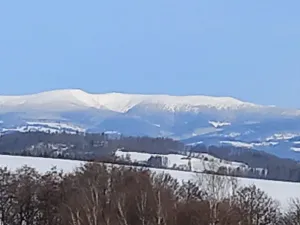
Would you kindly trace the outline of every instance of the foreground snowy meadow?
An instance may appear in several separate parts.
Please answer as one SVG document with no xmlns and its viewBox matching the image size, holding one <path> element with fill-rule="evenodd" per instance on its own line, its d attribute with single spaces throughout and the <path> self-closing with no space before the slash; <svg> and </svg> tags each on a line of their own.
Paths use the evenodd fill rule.
<svg viewBox="0 0 300 225">
<path fill-rule="evenodd" d="M 12 156 L 0 155 L 0 167 L 6 167 L 11 170 L 14 170 L 23 166 L 26 165 L 36 169 L 37 170 L 42 173 L 49 171 L 52 167 L 56 167 L 58 170 L 62 170 L 65 172 L 71 172 L 84 163 L 83 161 L 78 161 L 57 159 L 41 158 L 32 157 Z M 278 201 L 283 209 L 287 209 L 292 198 L 300 198 L 300 183 L 285 182 L 277 181 L 263 180 L 242 178 L 238 178 L 239 185 L 244 186 L 252 185 L 253 184 L 265 192 L 274 199 Z M 181 171 L 170 170 L 156 169 L 150 169 L 153 171 L 160 173 L 164 172 L 169 174 L 173 177 L 180 181 L 184 180 L 185 181 L 198 179 L 196 173 Z"/>
</svg>

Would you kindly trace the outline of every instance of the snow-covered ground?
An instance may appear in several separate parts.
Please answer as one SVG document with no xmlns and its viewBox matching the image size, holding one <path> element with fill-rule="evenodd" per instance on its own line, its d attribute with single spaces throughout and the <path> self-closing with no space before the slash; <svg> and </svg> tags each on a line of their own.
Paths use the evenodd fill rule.
<svg viewBox="0 0 300 225">
<path fill-rule="evenodd" d="M 77 167 L 83 164 L 85 162 L 79 161 L 65 160 L 57 159 L 39 158 L 15 156 L 10 156 L 0 155 L 0 167 L 6 167 L 12 170 L 19 168 L 24 165 L 27 165 L 36 169 L 42 173 L 49 171 L 55 165 L 59 170 L 63 170 L 65 172 L 71 172 Z M 259 188 L 264 191 L 269 195 L 280 202 L 283 209 L 287 209 L 289 202 L 291 198 L 300 198 L 300 183 L 273 181 L 252 179 L 242 178 L 238 178 L 238 183 L 242 186 L 254 184 Z M 160 173 L 164 172 L 169 174 L 180 181 L 186 181 L 190 180 L 195 181 L 199 178 L 195 173 L 191 172 L 183 171 L 170 170 L 156 169 L 151 168 L 151 170 Z M 206 174 L 202 176 L 211 176 Z"/>
<path fill-rule="evenodd" d="M 224 160 L 217 158 L 205 153 L 191 153 L 189 156 L 181 154 L 154 154 L 139 152 L 133 152 L 123 151 L 119 149 L 115 152 L 115 156 L 122 159 L 130 159 L 131 162 L 147 162 L 151 156 L 156 157 L 162 157 L 162 166 L 169 168 L 178 168 L 186 170 L 190 170 L 196 172 L 202 172 L 206 170 L 211 170 L 216 172 L 220 167 L 223 167 L 234 170 L 238 168 L 241 170 L 246 170 L 250 169 L 246 164 L 238 162 L 233 162 Z"/>
<path fill-rule="evenodd" d="M 65 172 L 71 172 L 79 166 L 85 163 L 82 161 L 68 160 L 58 159 L 44 158 L 32 157 L 14 156 L 0 155 L 0 167 L 6 167 L 11 170 L 14 170 L 19 168 L 25 165 L 29 166 L 38 170 L 39 172 L 44 173 L 48 171 L 53 167 L 56 166 L 58 170 L 62 170 Z"/>
<path fill-rule="evenodd" d="M 262 142 L 250 143 L 238 141 L 220 141 L 221 144 L 225 144 L 235 146 L 233 147 L 248 148 L 253 148 L 261 146 L 274 146 L 280 143 L 276 142 Z"/>
</svg>

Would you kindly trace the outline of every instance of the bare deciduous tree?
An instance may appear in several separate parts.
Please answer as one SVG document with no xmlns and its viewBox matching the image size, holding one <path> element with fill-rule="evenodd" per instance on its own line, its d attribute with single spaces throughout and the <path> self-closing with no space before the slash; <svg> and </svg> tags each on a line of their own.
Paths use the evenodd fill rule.
<svg viewBox="0 0 300 225">
<path fill-rule="evenodd" d="M 247 225 L 256 225 L 254 224 L 269 225 L 278 224 L 280 216 L 279 211 L 279 206 L 277 202 L 270 198 L 267 194 L 256 187 L 256 186 L 252 185 L 252 186 L 240 188 L 237 192 L 235 198 L 235 202 L 241 223 Z"/>
<path fill-rule="evenodd" d="M 300 199 L 296 198 L 295 199 L 291 199 L 290 206 L 287 212 L 286 211 L 282 217 L 281 224 L 286 225 L 300 225 Z"/>
<path fill-rule="evenodd" d="M 283 217 L 279 212 L 277 204 L 263 192 L 254 186 L 239 188 L 236 179 L 228 176 L 220 176 L 216 174 L 206 174 L 198 175 L 198 184 L 191 181 L 180 183 L 167 174 L 159 173 L 154 173 L 148 170 L 125 167 L 119 167 L 95 163 L 89 163 L 68 174 L 62 174 L 54 169 L 45 174 L 40 174 L 32 168 L 24 167 L 12 173 L 5 168 L 0 170 L 0 225 L 136 225 L 251 225 L 269 225 L 274 224 L 278 225 L 299 224 L 300 210 L 299 200 L 294 200 L 291 208 Z"/>
<path fill-rule="evenodd" d="M 224 216 L 228 216 L 232 209 L 232 198 L 235 194 L 238 186 L 238 182 L 237 178 L 231 177 L 229 176 L 219 175 L 214 172 L 218 170 L 218 164 L 213 161 L 203 167 L 212 172 L 208 174 L 200 173 L 202 174 L 197 174 L 197 180 L 198 184 L 202 189 L 206 191 L 207 199 L 209 205 L 210 213 L 210 218 L 211 220 L 210 225 L 214 225 L 218 224 L 221 219 L 219 215 L 220 207 L 221 202 L 227 202 L 228 206 L 226 212 L 227 213 L 223 213 Z"/>
<path fill-rule="evenodd" d="M 38 183 L 40 178 L 40 174 L 34 169 L 27 166 L 25 166 L 18 170 L 17 171 L 17 175 L 14 181 L 14 191 L 15 193 L 14 198 L 15 204 L 14 204 L 16 216 L 14 221 L 18 224 L 25 224 L 27 225 L 34 224 L 34 221 L 36 221 L 39 210 L 38 208 L 38 204 L 36 192 L 37 191 Z"/>
<path fill-rule="evenodd" d="M 0 168 L 0 218 L 1 224 L 9 224 L 13 222 L 12 205 L 13 207 L 13 196 L 14 194 L 15 193 L 11 192 L 14 178 L 15 175 L 11 172 L 5 167 L 6 168 Z"/>
<path fill-rule="evenodd" d="M 57 225 L 61 224 L 60 208 L 61 202 L 63 198 L 63 191 L 62 193 L 60 185 L 62 181 L 62 173 L 57 171 L 56 168 L 52 168 L 52 170 L 41 176 L 40 179 L 37 190 L 37 198 L 39 211 L 38 212 L 38 218 L 39 224 L 48 225 L 56 224 Z"/>
</svg>

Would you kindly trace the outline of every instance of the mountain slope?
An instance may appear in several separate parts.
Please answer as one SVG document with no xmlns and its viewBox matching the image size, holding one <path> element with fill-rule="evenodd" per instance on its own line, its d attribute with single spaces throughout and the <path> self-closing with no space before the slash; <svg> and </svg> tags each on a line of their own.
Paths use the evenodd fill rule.
<svg viewBox="0 0 300 225">
<path fill-rule="evenodd" d="M 158 109 L 175 112 L 176 111 L 184 111 L 189 112 L 193 111 L 198 112 L 204 107 L 213 108 L 221 110 L 235 110 L 251 108 L 260 108 L 261 106 L 246 102 L 243 102 L 233 98 L 227 97 L 192 96 L 181 96 L 159 95 L 149 95 L 127 94 L 116 93 L 98 94 L 90 94 L 80 90 L 71 89 L 69 90 L 61 90 L 45 92 L 37 94 L 20 96 L 0 96 L 0 109 L 20 109 L 32 107 L 40 110 L 41 105 L 54 110 L 72 110 L 76 107 L 81 108 L 90 108 L 101 109 L 105 108 L 112 111 L 124 113 L 136 106 L 140 105 L 144 106 L 149 105 Z"/>
<path fill-rule="evenodd" d="M 182 140 L 187 144 L 198 143 L 204 143 L 210 145 L 227 145 L 235 147 L 254 148 L 274 153 L 282 157 L 290 157 L 295 158 L 300 147 L 297 143 L 300 139 L 300 111 L 295 109 L 284 109 L 273 106 L 264 106 L 242 101 L 229 97 L 191 96 L 147 95 L 114 93 L 100 94 L 92 94 L 79 90 L 59 90 L 21 96 L 0 96 L 0 132 L 19 130 L 23 131 L 38 130 L 46 131 L 44 126 L 52 128 L 49 132 L 55 131 L 62 132 L 66 123 L 70 129 L 66 132 L 76 132 L 80 131 L 93 132 L 117 132 L 128 135 L 164 136 Z M 279 138 L 288 135 L 292 138 Z M 52 124 L 64 124 L 59 126 Z"/>
</svg>

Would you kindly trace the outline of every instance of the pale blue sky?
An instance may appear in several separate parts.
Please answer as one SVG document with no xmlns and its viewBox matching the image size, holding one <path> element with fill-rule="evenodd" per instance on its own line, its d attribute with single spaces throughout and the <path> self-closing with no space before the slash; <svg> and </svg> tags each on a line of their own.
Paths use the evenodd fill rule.
<svg viewBox="0 0 300 225">
<path fill-rule="evenodd" d="M 265 104 L 273 104 L 289 107 L 300 107 L 300 0 L 285 1 L 277 0 L 230 1 L 172 0 L 135 0 L 104 1 L 98 0 L 79 1 L 73 0 L 30 1 L 0 1 L 0 94 L 23 94 L 61 88 L 79 88 L 89 92 L 100 93 L 114 91 L 137 93 L 162 93 L 183 95 L 188 94 L 200 94 L 220 96 L 232 96 L 244 100 Z"/>
</svg>

